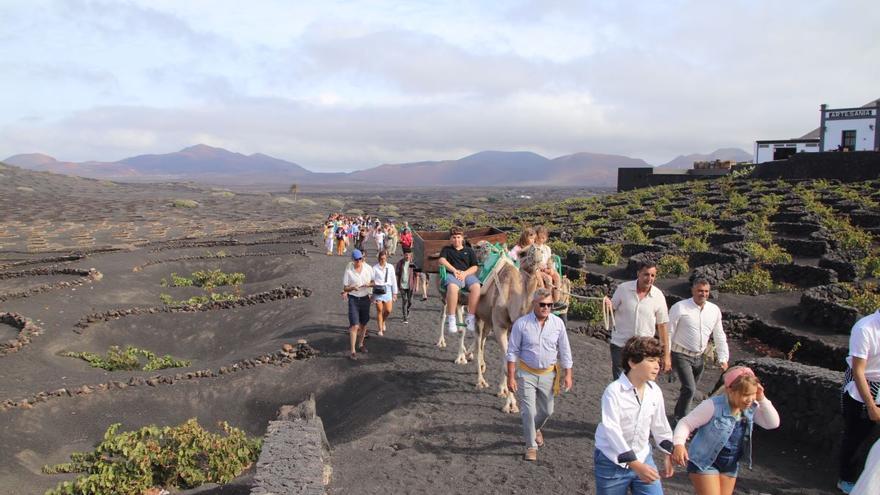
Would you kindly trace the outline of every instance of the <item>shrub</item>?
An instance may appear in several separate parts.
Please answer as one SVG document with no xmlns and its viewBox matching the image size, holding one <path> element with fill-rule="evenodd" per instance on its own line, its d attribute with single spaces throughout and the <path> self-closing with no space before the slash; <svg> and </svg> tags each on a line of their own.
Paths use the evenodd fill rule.
<svg viewBox="0 0 880 495">
<path fill-rule="evenodd" d="M 760 263 L 792 263 L 792 257 L 785 249 L 778 245 L 772 243 L 767 247 L 755 242 L 748 242 L 745 246 L 747 253 L 756 261 Z"/>
<path fill-rule="evenodd" d="M 698 198 L 691 206 L 691 211 L 695 214 L 700 217 L 707 217 L 711 215 L 715 209 L 715 207 L 707 202 L 702 198 Z"/>
<path fill-rule="evenodd" d="M 651 210 L 657 215 L 664 215 L 668 212 L 671 202 L 670 198 L 664 196 L 660 196 L 651 206 Z"/>
<path fill-rule="evenodd" d="M 200 271 L 196 271 L 192 273 L 190 278 L 178 276 L 175 272 L 172 272 L 170 284 L 164 277 L 159 284 L 163 287 L 189 287 L 193 286 L 203 288 L 209 291 L 216 287 L 225 286 L 238 286 L 244 283 L 246 277 L 242 272 L 226 273 L 218 269 L 214 270 Z"/>
<path fill-rule="evenodd" d="M 88 352 L 63 352 L 62 356 L 83 359 L 93 367 L 104 369 L 109 371 L 141 369 L 145 371 L 151 371 L 169 368 L 186 367 L 190 365 L 190 361 L 176 359 L 169 355 L 160 357 L 150 351 L 129 346 L 123 350 L 116 346 L 111 346 L 105 356 Z M 147 359 L 147 363 L 142 367 L 140 361 L 142 357 Z"/>
<path fill-rule="evenodd" d="M 730 195 L 728 197 L 728 205 L 727 205 L 730 210 L 742 210 L 748 207 L 748 199 L 746 196 L 735 191 L 731 191 Z"/>
<path fill-rule="evenodd" d="M 572 299 L 569 304 L 568 314 L 571 318 L 588 322 L 596 322 L 603 321 L 602 304 L 600 301 L 592 301 L 582 302 Z"/>
<path fill-rule="evenodd" d="M 215 192 L 212 192 L 212 196 L 225 198 L 229 198 L 236 197 L 234 193 L 230 191 L 219 191 Z"/>
<path fill-rule="evenodd" d="M 663 277 L 679 277 L 686 273 L 690 270 L 687 258 L 683 256 L 675 255 L 665 255 L 658 261 L 658 276 Z"/>
<path fill-rule="evenodd" d="M 577 248 L 577 245 L 572 241 L 563 241 L 558 239 L 549 240 L 547 244 L 550 248 L 552 253 L 563 257 L 567 254 L 569 250 Z"/>
<path fill-rule="evenodd" d="M 623 230 L 623 239 L 630 242 L 638 244 L 647 244 L 650 242 L 648 236 L 644 232 L 640 225 L 633 223 L 626 226 Z"/>
<path fill-rule="evenodd" d="M 300 198 L 295 201 L 295 203 L 299 206 L 304 206 L 308 207 L 315 206 L 318 204 L 316 202 L 310 199 L 306 198 Z"/>
<path fill-rule="evenodd" d="M 594 258 L 595 263 L 603 265 L 617 265 L 620 261 L 622 250 L 622 245 L 616 244 L 602 244 L 597 247 L 597 252 Z"/>
<path fill-rule="evenodd" d="M 857 309 L 860 315 L 868 315 L 880 308 L 880 292 L 878 292 L 878 287 L 874 284 L 867 284 L 862 288 L 851 287 L 850 292 L 850 297 L 843 302 L 847 305 Z"/>
<path fill-rule="evenodd" d="M 756 295 L 764 294 L 781 288 L 773 282 L 770 272 L 754 264 L 751 270 L 737 274 L 729 279 L 722 283 L 720 288 L 722 291 L 740 294 Z"/>
<path fill-rule="evenodd" d="M 861 276 L 880 278 L 880 253 L 874 253 L 858 261 L 858 268 Z"/>
<path fill-rule="evenodd" d="M 332 208 L 334 208 L 340 210 L 344 207 L 344 202 L 340 200 L 331 198 L 327 200 L 327 204 Z"/>
<path fill-rule="evenodd" d="M 771 215 L 777 212 L 783 198 L 780 195 L 771 193 L 771 194 L 762 195 L 759 201 L 762 207 L 763 212 L 767 215 Z"/>
<path fill-rule="evenodd" d="M 592 225 L 583 225 L 576 230 L 574 235 L 580 237 L 592 237 L 596 236 L 596 232 Z"/>
<path fill-rule="evenodd" d="M 685 237 L 679 234 L 677 234 L 670 237 L 670 240 L 685 252 L 694 252 L 709 251 L 709 246 L 708 242 L 704 237 L 692 236 Z"/>
<path fill-rule="evenodd" d="M 749 215 L 749 218 L 745 225 L 746 235 L 749 240 L 766 245 L 772 244 L 773 240 L 768 217 L 764 215 L 754 213 Z"/>
<path fill-rule="evenodd" d="M 171 206 L 177 208 L 196 208 L 200 206 L 200 205 L 197 201 L 188 199 L 176 199 L 172 202 Z"/>
<path fill-rule="evenodd" d="M 619 204 L 619 206 L 615 206 L 608 209 L 606 213 L 608 217 L 612 220 L 622 220 L 628 217 L 627 208 Z"/>
<path fill-rule="evenodd" d="M 178 426 L 161 428 L 154 425 L 144 427 L 139 430 L 119 433 L 120 423 L 112 424 L 104 434 L 103 439 L 92 452 L 72 453 L 70 463 L 42 467 L 45 474 L 80 473 L 75 480 L 62 482 L 54 489 L 47 491 L 45 495 L 85 495 L 89 494 L 118 495 L 141 494 L 154 487 L 170 488 L 174 491 L 198 487 L 206 483 L 227 484 L 257 460 L 261 447 L 261 439 L 250 438 L 242 431 L 223 422 L 219 424 L 224 434 L 212 433 L 202 428 L 194 418 Z"/>
</svg>

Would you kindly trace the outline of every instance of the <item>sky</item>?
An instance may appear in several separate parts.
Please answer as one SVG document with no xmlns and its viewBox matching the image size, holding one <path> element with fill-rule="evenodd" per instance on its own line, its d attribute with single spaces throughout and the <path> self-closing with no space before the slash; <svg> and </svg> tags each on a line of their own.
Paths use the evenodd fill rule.
<svg viewBox="0 0 880 495">
<path fill-rule="evenodd" d="M 621 154 L 659 164 L 681 155 L 737 146 L 752 153 L 755 140 L 798 137 L 819 126 L 819 104 L 837 108 L 859 106 L 880 96 L 880 5 L 875 0 L 635 1 L 424 1 L 152 0 L 0 0 L 0 158 L 20 153 L 42 152 L 63 161 L 111 161 L 146 153 L 167 153 L 200 143 L 246 154 L 263 153 L 300 164 L 313 171 L 350 171 L 387 163 L 455 159 L 483 150 L 532 151 L 550 158 L 578 152 Z"/>
</svg>

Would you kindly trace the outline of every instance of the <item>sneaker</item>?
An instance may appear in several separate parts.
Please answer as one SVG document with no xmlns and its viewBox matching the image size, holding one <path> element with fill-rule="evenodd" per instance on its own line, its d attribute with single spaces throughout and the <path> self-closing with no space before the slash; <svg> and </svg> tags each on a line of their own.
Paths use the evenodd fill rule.
<svg viewBox="0 0 880 495">
<path fill-rule="evenodd" d="M 475 332 L 476 326 L 475 327 L 476 320 L 475 316 L 469 314 L 466 318 L 466 325 L 467 331 L 471 333 Z"/>
<path fill-rule="evenodd" d="M 839 480 L 836 485 L 839 490 L 844 493 L 847 494 L 851 493 L 855 485 L 855 483 L 842 480 Z"/>
<path fill-rule="evenodd" d="M 538 450 L 535 448 L 528 448 L 525 454 L 524 459 L 527 461 L 537 461 L 537 456 Z"/>
<path fill-rule="evenodd" d="M 447 330 L 449 334 L 457 334 L 458 330 L 456 322 L 453 320 L 448 320 L 447 323 Z"/>
</svg>

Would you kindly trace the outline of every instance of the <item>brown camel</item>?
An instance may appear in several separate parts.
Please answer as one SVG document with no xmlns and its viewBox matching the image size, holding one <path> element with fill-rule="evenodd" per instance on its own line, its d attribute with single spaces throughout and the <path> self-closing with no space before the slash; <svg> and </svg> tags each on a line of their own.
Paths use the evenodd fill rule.
<svg viewBox="0 0 880 495">
<path fill-rule="evenodd" d="M 508 391 L 506 379 L 506 357 L 509 333 L 514 321 L 528 312 L 530 308 L 530 296 L 537 287 L 537 277 L 524 276 L 508 257 L 503 256 L 484 283 L 476 315 L 478 319 L 477 364 L 478 374 L 476 388 L 487 388 L 489 385 L 484 376 L 486 371 L 485 354 L 485 344 L 490 334 L 494 335 L 502 353 L 502 359 L 498 396 L 506 399 L 501 411 L 508 413 L 519 412 L 514 394 Z M 478 259 L 484 259 L 489 247 L 488 243 L 482 242 L 475 247 Z"/>
</svg>

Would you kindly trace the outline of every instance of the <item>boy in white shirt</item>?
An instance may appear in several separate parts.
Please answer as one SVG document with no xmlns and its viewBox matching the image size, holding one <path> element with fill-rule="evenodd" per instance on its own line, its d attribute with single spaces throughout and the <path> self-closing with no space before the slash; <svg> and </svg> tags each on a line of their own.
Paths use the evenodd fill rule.
<svg viewBox="0 0 880 495">
<path fill-rule="evenodd" d="M 658 340 L 652 337 L 632 337 L 625 344 L 622 351 L 622 364 L 624 373 L 616 380 L 607 386 L 602 396 L 602 419 L 596 430 L 594 460 L 597 495 L 623 494 L 631 490 L 633 494 L 663 494 L 660 477 L 668 478 L 674 473 L 670 455 L 673 449 L 672 430 L 667 420 L 662 392 L 654 381 L 660 371 L 660 361 L 664 353 L 663 348 Z M 663 472 L 659 472 L 654 462 L 650 442 L 650 435 L 665 455 Z"/>
</svg>

